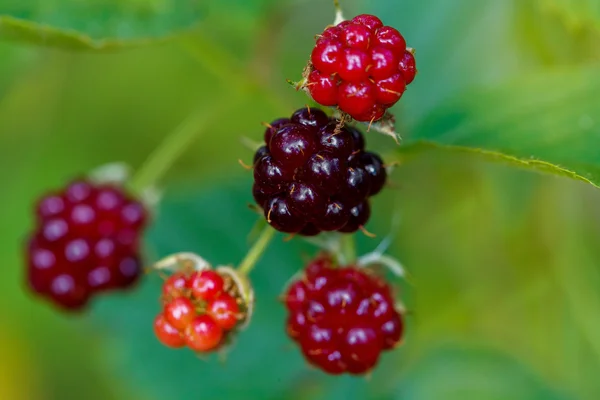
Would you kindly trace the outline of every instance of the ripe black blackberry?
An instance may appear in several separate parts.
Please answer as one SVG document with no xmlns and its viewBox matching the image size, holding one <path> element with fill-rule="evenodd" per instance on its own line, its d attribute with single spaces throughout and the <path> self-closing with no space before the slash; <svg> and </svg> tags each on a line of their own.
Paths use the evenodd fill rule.
<svg viewBox="0 0 600 400">
<path fill-rule="evenodd" d="M 111 184 L 99 184 L 77 179 L 58 192 L 44 196 L 38 201 L 36 227 L 30 235 L 26 249 L 27 269 L 27 283 L 33 291 L 65 310 L 81 310 L 93 295 L 103 292 L 127 288 L 136 283 L 142 271 L 139 254 L 140 240 L 147 221 L 147 211 L 142 203 L 125 193 L 122 187 Z"/>
<path fill-rule="evenodd" d="M 366 224 L 370 216 L 369 197 L 379 193 L 385 184 L 387 176 L 382 160 L 377 154 L 365 151 L 365 141 L 361 132 L 350 126 L 338 128 L 338 121 L 329 117 L 319 108 L 303 108 L 298 110 L 289 118 L 278 119 L 269 124 L 264 135 L 266 145 L 259 148 L 254 155 L 254 177 L 253 196 L 258 205 L 263 208 L 266 219 L 276 229 L 283 232 L 312 236 L 324 231 L 355 232 Z"/>
</svg>

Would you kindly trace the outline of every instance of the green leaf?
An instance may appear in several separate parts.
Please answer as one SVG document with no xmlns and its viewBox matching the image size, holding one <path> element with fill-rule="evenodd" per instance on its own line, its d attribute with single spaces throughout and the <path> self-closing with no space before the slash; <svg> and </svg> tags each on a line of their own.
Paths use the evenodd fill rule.
<svg viewBox="0 0 600 400">
<path fill-rule="evenodd" d="M 441 148 L 479 154 L 489 159 L 498 160 L 518 166 L 570 177 L 600 187 L 600 120 L 600 102 L 598 98 L 600 87 L 600 67 L 573 67 L 535 74 L 489 89 L 481 89 L 464 94 L 442 106 L 423 119 L 422 123 L 417 125 L 404 145 L 400 147 L 400 151 L 409 154 L 424 148 Z"/>
<path fill-rule="evenodd" d="M 600 30 L 600 2 L 596 0 L 537 0 L 541 8 L 546 11 L 553 13 L 561 17 L 570 28 L 577 29 L 588 27 L 592 27 L 597 30 Z"/>
<path fill-rule="evenodd" d="M 2 0 L 0 4 L 0 39 L 18 40 L 42 45 L 73 49 L 85 49 L 106 50 L 143 44 L 166 37 L 178 31 L 192 28 L 201 16 L 205 8 L 203 1 L 197 0 L 96 0 L 83 2 L 78 0 Z"/>
<path fill-rule="evenodd" d="M 437 349 L 421 359 L 404 378 L 397 385 L 397 392 L 396 399 L 409 400 L 434 399 L 454 400 L 475 399 L 498 400 L 508 399 L 515 400 L 565 400 L 569 397 L 560 395 L 550 389 L 537 377 L 522 364 L 500 353 L 489 350 L 455 345 Z"/>
</svg>

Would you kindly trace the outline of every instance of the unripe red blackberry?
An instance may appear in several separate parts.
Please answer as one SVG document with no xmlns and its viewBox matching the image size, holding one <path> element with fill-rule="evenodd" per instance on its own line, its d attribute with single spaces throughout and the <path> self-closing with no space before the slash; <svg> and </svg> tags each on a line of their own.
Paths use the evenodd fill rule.
<svg viewBox="0 0 600 400">
<path fill-rule="evenodd" d="M 62 309 L 75 310 L 83 308 L 93 295 L 106 291 L 128 288 L 136 282 L 141 273 L 140 252 L 140 239 L 147 221 L 147 212 L 143 204 L 126 193 L 123 188 L 115 184 L 101 184 L 82 179 L 74 181 L 62 189 L 41 198 L 36 206 L 36 223 L 34 231 L 30 234 L 26 252 L 28 284 L 33 291 L 51 301 Z"/>
<path fill-rule="evenodd" d="M 309 236 L 317 235 L 321 231 L 355 232 L 366 224 L 370 215 L 368 198 L 380 192 L 387 179 L 387 174 L 380 156 L 364 150 L 365 144 L 363 135 L 356 128 L 339 126 L 339 121 L 330 118 L 319 108 L 303 108 L 294 112 L 290 118 L 279 119 L 270 124 L 265 134 L 269 142 L 257 150 L 254 157 L 254 183 L 252 191 L 256 203 L 261 207 L 268 222 L 279 231 Z"/>
<path fill-rule="evenodd" d="M 376 121 L 382 118 L 386 109 L 394 105 L 401 97 L 407 85 L 412 82 L 416 74 L 415 59 L 411 49 L 407 49 L 404 37 L 393 27 L 385 26 L 377 16 L 363 14 L 355 17 L 351 20 L 326 28 L 322 34 L 318 36 L 315 46 L 312 51 L 310 68 L 306 77 L 306 87 L 315 101 L 324 106 L 336 106 L 357 121 Z"/>
<path fill-rule="evenodd" d="M 243 286 L 238 275 L 228 267 L 218 267 L 215 271 L 205 266 L 199 269 L 184 268 L 175 272 L 164 282 L 161 297 L 163 308 L 155 321 L 155 333 L 159 341 L 166 346 L 176 348 L 186 346 L 196 352 L 212 352 L 220 349 L 231 339 L 231 335 L 248 322 L 252 309 L 253 295 L 250 288 Z"/>
<path fill-rule="evenodd" d="M 389 286 L 380 278 L 364 270 L 354 266 L 334 266 L 332 260 L 325 255 L 308 264 L 302 276 L 290 284 L 285 295 L 285 301 L 288 314 L 286 329 L 289 336 L 297 343 L 308 362 L 330 374 L 364 374 L 374 368 L 382 352 L 393 348 L 400 343 L 403 333 L 403 321 L 402 316 L 395 307 L 393 294 Z"/>
</svg>

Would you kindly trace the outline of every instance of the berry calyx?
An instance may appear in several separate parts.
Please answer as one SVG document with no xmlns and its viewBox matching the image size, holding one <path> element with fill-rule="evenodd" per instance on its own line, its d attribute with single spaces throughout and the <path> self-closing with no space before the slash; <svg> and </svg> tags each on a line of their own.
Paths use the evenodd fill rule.
<svg viewBox="0 0 600 400">
<path fill-rule="evenodd" d="M 414 79 L 416 72 L 415 58 L 412 49 L 407 49 L 405 39 L 399 31 L 390 26 L 384 26 L 380 19 L 372 15 L 362 14 L 340 24 L 326 28 L 321 35 L 317 36 L 316 43 L 311 53 L 311 61 L 305 77 L 306 82 L 304 87 L 315 101 L 324 106 L 336 106 L 342 111 L 358 121 L 370 122 L 379 120 L 384 116 L 386 109 L 392 106 L 400 99 L 406 88 Z"/>
<path fill-rule="evenodd" d="M 285 303 L 288 314 L 286 329 L 289 336 L 298 344 L 306 360 L 313 365 L 330 374 L 365 374 L 376 366 L 382 352 L 392 349 L 400 343 L 403 333 L 403 323 L 402 316 L 396 308 L 390 288 L 384 281 L 370 272 L 352 265 L 348 266 L 336 266 L 328 255 L 324 255 L 310 262 L 303 275 L 290 284 L 285 295 Z"/>
<path fill-rule="evenodd" d="M 349 126 L 344 126 L 337 120 L 329 118 L 322 110 L 315 108 L 302 108 L 294 112 L 290 118 L 281 118 L 268 125 L 280 127 L 269 134 L 271 144 L 259 147 L 254 156 L 254 180 L 252 195 L 258 206 L 262 208 L 267 222 L 276 229 L 282 232 L 307 236 L 317 235 L 322 231 L 354 232 L 364 226 L 369 219 L 368 198 L 380 192 L 388 178 L 381 158 L 374 153 L 365 151 L 365 141 L 361 132 Z M 353 96 L 352 100 L 358 105 L 362 99 Z M 289 121 L 282 125 L 277 121 Z"/>
<path fill-rule="evenodd" d="M 27 278 L 30 289 L 64 310 L 82 310 L 90 299 L 99 293 L 126 289 L 136 283 L 141 274 L 140 249 L 140 240 L 148 218 L 144 205 L 115 183 L 98 183 L 78 178 L 58 191 L 42 197 L 36 205 L 36 227 L 30 235 L 26 249 Z"/>
</svg>

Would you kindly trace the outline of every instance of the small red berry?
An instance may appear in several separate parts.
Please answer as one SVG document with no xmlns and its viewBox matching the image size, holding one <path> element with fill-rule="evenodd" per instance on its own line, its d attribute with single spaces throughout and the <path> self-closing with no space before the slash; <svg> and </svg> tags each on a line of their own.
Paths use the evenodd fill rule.
<svg viewBox="0 0 600 400">
<path fill-rule="evenodd" d="M 390 48 L 392 50 L 397 54 L 402 54 L 406 49 L 406 43 L 403 37 L 394 27 L 385 26 L 378 29 L 375 36 L 373 45 L 379 45 Z"/>
<path fill-rule="evenodd" d="M 383 25 L 380 19 L 372 15 L 362 14 L 349 21 L 344 21 L 336 26 L 327 28 L 318 38 L 311 54 L 310 72 L 305 86 L 315 101 L 323 106 L 336 106 L 357 121 L 372 122 L 383 118 L 386 110 L 397 102 L 404 91 L 404 86 L 413 81 L 415 71 L 413 54 L 407 51 L 405 39 L 395 28 Z M 391 78 L 389 82 L 383 82 L 377 87 L 377 92 L 369 95 L 359 94 L 360 89 Z M 360 97 L 360 101 L 351 101 L 350 97 Z M 400 81 L 394 77 L 398 75 L 404 78 Z M 351 82 L 355 86 L 348 86 Z"/>
<path fill-rule="evenodd" d="M 182 334 L 176 328 L 169 324 L 163 314 L 159 314 L 155 319 L 154 324 L 154 331 L 156 336 L 160 342 L 164 345 L 168 347 L 175 348 L 179 348 L 185 346 L 185 341 Z"/>
<path fill-rule="evenodd" d="M 337 104 L 337 88 L 339 81 L 336 75 L 330 75 L 322 73 L 317 70 L 313 70 L 309 75 L 307 83 L 307 86 L 313 99 L 320 104 L 326 106 L 333 106 Z"/>
<path fill-rule="evenodd" d="M 207 312 L 223 330 L 227 331 L 233 329 L 239 321 L 239 317 L 240 311 L 239 306 L 234 297 L 227 294 L 221 294 L 210 302 L 208 303 Z"/>
<path fill-rule="evenodd" d="M 188 325 L 189 325 L 196 315 L 195 308 L 190 299 L 183 297 L 178 297 L 165 304 L 163 313 L 170 325 L 181 331 L 185 330 Z"/>
<path fill-rule="evenodd" d="M 387 78 L 397 73 L 399 60 L 393 50 L 383 46 L 377 46 L 370 49 L 371 67 L 368 72 L 373 79 L 379 80 Z"/>
<path fill-rule="evenodd" d="M 345 48 L 342 53 L 339 65 L 338 75 L 343 80 L 347 82 L 356 82 L 365 80 L 370 76 L 367 70 L 371 62 L 369 55 L 364 50 L 353 48 Z"/>
<path fill-rule="evenodd" d="M 345 112 L 351 115 L 361 115 L 372 109 L 375 104 L 376 96 L 375 86 L 369 81 L 362 81 L 358 82 L 345 82 L 340 85 L 338 91 L 338 100 L 340 109 Z"/>
<path fill-rule="evenodd" d="M 414 79 L 417 72 L 416 67 L 415 59 L 413 53 L 408 51 L 405 51 L 399 63 L 399 67 L 400 71 L 404 77 L 406 84 L 410 84 Z"/>
<path fill-rule="evenodd" d="M 215 320 L 208 315 L 200 315 L 193 319 L 191 323 L 187 327 L 184 333 L 185 341 L 188 347 L 197 352 L 207 352 L 216 349 L 219 345 L 223 337 L 223 330 Z"/>
<path fill-rule="evenodd" d="M 210 301 L 220 294 L 223 290 L 224 284 L 224 279 L 216 271 L 210 270 L 196 271 L 192 274 L 189 280 L 189 287 L 191 288 L 193 296 L 197 299 L 206 301 Z"/>
<path fill-rule="evenodd" d="M 341 42 L 344 46 L 365 51 L 369 49 L 370 43 L 371 42 L 373 33 L 369 28 L 361 24 L 350 24 L 341 31 L 340 38 Z M 335 72 L 335 70 L 330 72 Z"/>
<path fill-rule="evenodd" d="M 356 24 L 361 24 L 369 28 L 370 30 L 374 31 L 383 26 L 383 24 L 381 20 L 377 17 L 372 15 L 365 14 L 361 14 L 361 15 L 356 16 L 350 21 Z"/>
<path fill-rule="evenodd" d="M 321 39 L 317 44 L 313 50 L 311 56 L 311 60 L 314 66 L 324 74 L 332 74 L 338 71 L 339 67 L 339 63 L 342 55 L 343 47 L 338 41 Z"/>
<path fill-rule="evenodd" d="M 169 277 L 163 284 L 163 298 L 168 299 L 180 296 L 184 293 L 184 291 L 189 284 L 189 282 L 185 274 L 181 272 L 176 272 Z"/>
</svg>

